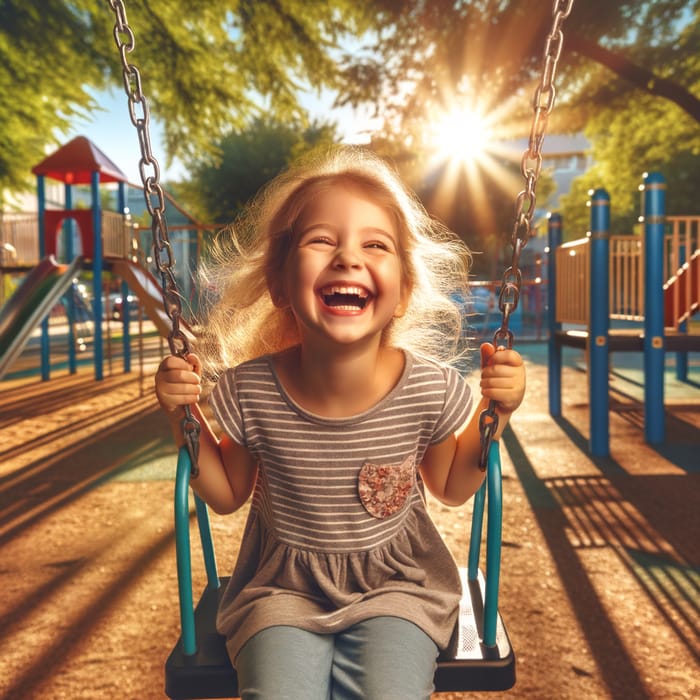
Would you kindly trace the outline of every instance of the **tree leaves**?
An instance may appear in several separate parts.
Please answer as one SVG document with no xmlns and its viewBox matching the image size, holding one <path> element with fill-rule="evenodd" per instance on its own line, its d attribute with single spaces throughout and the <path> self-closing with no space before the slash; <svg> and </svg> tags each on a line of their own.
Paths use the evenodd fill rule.
<svg viewBox="0 0 700 700">
<path fill-rule="evenodd" d="M 192 0 L 186 4 L 170 0 L 126 0 L 128 18 L 136 36 L 136 48 L 128 58 L 139 67 L 152 114 L 164 125 L 167 161 L 176 157 L 188 164 L 216 163 L 221 144 L 233 133 L 240 133 L 269 119 L 305 129 L 309 119 L 299 102 L 300 90 L 337 89 L 339 104 L 370 104 L 386 123 L 373 142 L 403 165 L 412 163 L 414 183 L 424 162 L 418 155 L 426 125 L 437 112 L 473 93 L 499 115 L 502 138 L 525 136 L 529 130 L 531 96 L 540 70 L 545 37 L 551 25 L 552 3 L 512 0 Z M 636 169 L 684 163 L 676 171 L 694 174 L 696 126 L 688 120 L 700 96 L 699 7 L 684 0 L 578 0 L 565 26 L 564 48 L 557 80 L 557 104 L 549 129 L 564 132 L 586 128 L 598 165 L 589 178 L 608 177 L 606 169 L 630 183 Z M 114 16 L 105 0 L 0 0 L 0 192 L 32 185 L 29 169 L 57 144 L 73 117 L 99 109 L 92 95 L 108 86 L 122 86 L 121 66 L 112 35 Z M 649 128 L 644 113 L 657 126 Z M 673 105 L 684 104 L 685 114 Z"/>
<path fill-rule="evenodd" d="M 201 221 L 216 223 L 220 227 L 233 221 L 248 201 L 268 182 L 300 155 L 322 144 L 333 143 L 337 138 L 334 128 L 328 125 L 314 124 L 306 128 L 299 122 L 282 123 L 268 118 L 255 119 L 248 128 L 241 132 L 232 131 L 218 143 L 216 156 L 204 156 L 192 165 L 188 181 L 174 184 L 170 187 L 176 195 Z"/>
<path fill-rule="evenodd" d="M 346 31 L 365 32 L 368 19 L 361 6 L 351 0 L 306 2 L 302 0 L 193 0 L 185 4 L 174 0 L 126 0 L 127 17 L 136 37 L 136 47 L 128 59 L 140 69 L 151 113 L 164 124 L 167 157 L 187 161 L 215 151 L 214 144 L 233 128 L 240 128 L 266 113 L 303 122 L 307 118 L 297 99 L 300 86 L 319 89 L 336 82 L 333 51 Z M 98 109 L 89 90 L 123 85 L 120 59 L 113 38 L 114 15 L 105 0 L 1 0 L 0 5 L 0 191 L 31 186 L 30 168 L 44 157 L 47 149 L 57 146 L 72 116 Z"/>
</svg>

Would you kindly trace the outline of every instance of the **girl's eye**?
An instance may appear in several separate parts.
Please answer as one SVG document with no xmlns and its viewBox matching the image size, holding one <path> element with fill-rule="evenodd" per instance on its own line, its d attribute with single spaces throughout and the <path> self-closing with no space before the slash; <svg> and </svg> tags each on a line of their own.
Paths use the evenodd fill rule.
<svg viewBox="0 0 700 700">
<path fill-rule="evenodd" d="M 301 245 L 333 245 L 333 241 L 330 237 L 322 235 L 311 235 L 303 239 L 300 242 Z"/>
<path fill-rule="evenodd" d="M 366 248 L 382 250 L 387 251 L 389 250 L 389 246 L 385 243 L 380 241 L 372 241 L 365 244 Z"/>
</svg>

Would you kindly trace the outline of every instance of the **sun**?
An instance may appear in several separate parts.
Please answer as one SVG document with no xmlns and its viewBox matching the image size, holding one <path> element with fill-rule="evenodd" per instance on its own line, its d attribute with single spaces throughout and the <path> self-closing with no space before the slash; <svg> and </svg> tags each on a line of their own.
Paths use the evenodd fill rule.
<svg viewBox="0 0 700 700">
<path fill-rule="evenodd" d="M 426 205 L 437 217 L 459 227 L 468 219 L 480 230 L 492 233 L 499 224 L 497 214 L 490 203 L 496 189 L 510 193 L 521 189 L 522 183 L 512 165 L 518 159 L 508 139 L 512 103 L 508 99 L 496 107 L 473 100 L 466 100 L 457 105 L 454 99 L 451 108 L 445 111 L 433 110 L 431 122 L 422 128 L 422 141 L 425 161 Z"/>
<path fill-rule="evenodd" d="M 429 139 L 435 152 L 435 156 L 442 159 L 446 158 L 466 162 L 481 158 L 489 148 L 490 142 L 492 136 L 486 116 L 475 110 L 465 108 L 454 110 L 445 114 L 433 123 L 430 129 Z"/>
</svg>

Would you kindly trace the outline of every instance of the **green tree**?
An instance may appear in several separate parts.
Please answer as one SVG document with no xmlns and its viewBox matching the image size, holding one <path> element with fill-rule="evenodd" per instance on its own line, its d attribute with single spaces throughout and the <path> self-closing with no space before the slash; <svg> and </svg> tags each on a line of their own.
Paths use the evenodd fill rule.
<svg viewBox="0 0 700 700">
<path fill-rule="evenodd" d="M 233 128 L 241 129 L 254 117 L 267 113 L 303 121 L 307 116 L 297 103 L 300 90 L 333 86 L 336 79 L 335 48 L 344 34 L 365 32 L 370 18 L 354 0 L 321 0 L 310 3 L 303 0 L 192 0 L 186 4 L 174 1 L 125 0 L 127 18 L 136 38 L 136 49 L 126 57 L 141 70 L 143 91 L 153 114 L 164 121 L 167 159 L 178 157 L 186 162 L 208 150 Z M 58 146 L 61 133 L 75 116 L 100 108 L 93 95 L 105 86 L 123 86 L 121 62 L 113 37 L 115 17 L 105 0 L 0 0 L 0 193 L 7 189 L 18 189 L 30 182 L 29 168 L 42 159 L 48 148 Z"/>
<path fill-rule="evenodd" d="M 637 214 L 636 189 L 642 170 L 659 169 L 669 173 L 669 196 L 678 208 L 687 211 L 697 200 L 697 143 L 700 115 L 700 5 L 683 0 L 578 0 L 564 26 L 564 42 L 556 80 L 557 100 L 548 131 L 571 133 L 584 129 L 593 144 L 594 170 L 575 186 L 567 202 L 566 219 L 578 229 L 587 215 L 585 191 L 591 186 L 606 186 L 614 191 L 614 204 L 620 226 L 628 228 Z M 414 2 L 410 0 L 378 0 L 379 20 L 374 51 L 364 54 L 360 62 L 348 54 L 344 68 L 347 81 L 339 101 L 358 105 L 369 95 L 386 121 L 388 136 L 415 153 L 430 147 L 425 140 L 426 128 L 442 114 L 456 108 L 476 108 L 492 120 L 492 135 L 506 139 L 529 134 L 532 96 L 539 77 L 546 37 L 552 23 L 552 3 L 491 0 Z M 483 196 L 498 208 L 497 198 L 487 188 Z M 495 209 L 491 218 L 497 223 L 503 210 Z M 404 158 L 415 169 L 420 160 Z M 471 197 L 468 183 L 461 200 Z M 537 203 L 547 201 L 543 191 Z"/>
<path fill-rule="evenodd" d="M 128 19 L 136 35 L 136 50 L 127 57 L 141 69 L 144 91 L 154 115 L 163 118 L 167 157 L 195 162 L 203 152 L 216 157 L 216 146 L 232 129 L 242 131 L 253 118 L 266 115 L 303 122 L 307 118 L 297 99 L 301 90 L 329 87 L 338 90 L 338 104 L 372 104 L 387 123 L 381 138 L 405 165 L 413 161 L 415 171 L 425 167 L 418 154 L 425 148 L 425 127 L 438 113 L 470 100 L 494 116 L 494 137 L 529 133 L 529 107 L 551 18 L 551 3 L 514 0 L 194 0 L 184 5 L 173 0 L 127 0 Z M 76 114 L 98 109 L 93 91 L 124 84 L 113 36 L 114 15 L 102 0 L 0 0 L 0 192 L 29 180 L 29 167 L 60 139 L 60 133 Z M 635 100 L 640 92 L 677 106 L 692 119 L 698 121 L 699 4 L 681 0 L 577 0 L 571 17 L 565 22 L 565 42 L 557 83 L 559 97 L 550 130 L 577 131 L 608 108 L 612 98 Z"/>
<path fill-rule="evenodd" d="M 254 120 L 250 127 L 240 132 L 231 132 L 216 146 L 217 156 L 205 156 L 192 164 L 187 181 L 176 183 L 170 187 L 177 198 L 201 220 L 222 225 L 230 223 L 258 190 L 291 163 L 295 158 L 320 145 L 334 142 L 338 139 L 333 126 L 314 124 L 306 127 L 301 123 L 282 123 L 262 118 Z"/>
<path fill-rule="evenodd" d="M 414 136 L 437 111 L 471 99 L 500 112 L 499 119 L 504 132 L 522 128 L 523 104 L 530 104 L 529 90 L 539 76 L 546 39 L 552 24 L 552 3 L 523 0 L 433 0 L 424 3 L 413 0 L 375 0 L 376 31 L 372 36 L 372 51 L 364 52 L 359 60 L 351 52 L 344 56 L 344 82 L 340 103 L 359 104 L 367 100 L 377 105 L 389 128 Z M 680 0 L 578 0 L 564 26 L 564 51 L 560 60 L 558 85 L 559 101 L 575 109 L 558 109 L 559 127 L 581 128 L 589 111 L 606 102 L 612 84 L 616 92 L 637 89 L 675 102 L 694 119 L 700 122 L 700 98 L 695 84 L 698 76 L 697 60 L 699 35 L 697 3 Z M 623 81 L 612 81 L 613 74 Z"/>
<path fill-rule="evenodd" d="M 638 91 L 633 100 L 611 104 L 591 117 L 585 131 L 593 145 L 592 150 L 593 165 L 584 175 L 574 181 L 571 191 L 562 198 L 565 237 L 569 239 L 582 237 L 589 228 L 590 212 L 585 206 L 588 191 L 601 187 L 607 190 L 611 199 L 611 229 L 612 233 L 629 234 L 636 230 L 638 216 L 642 213 L 639 188 L 644 172 L 660 171 L 667 180 L 667 209 L 669 214 L 700 214 L 700 202 L 698 198 L 698 184 L 700 180 L 700 127 L 680 108 Z"/>
<path fill-rule="evenodd" d="M 52 133 L 68 127 L 72 118 L 98 107 L 89 92 L 89 87 L 100 88 L 105 86 L 110 64 L 98 47 L 106 42 L 102 37 L 109 36 L 109 14 L 103 11 L 100 16 L 90 17 L 87 6 L 95 4 L 78 1 L 69 4 L 52 1 L 42 3 L 1 0 L 0 5 L 0 204 L 4 189 L 21 189 L 30 177 L 30 168 L 44 157 L 47 146 L 53 144 Z"/>
<path fill-rule="evenodd" d="M 698 183 L 700 179 L 700 123 L 696 105 L 700 87 L 700 11 L 697 5 L 692 13 L 687 3 L 683 22 L 662 13 L 666 2 L 648 10 L 658 14 L 637 28 L 636 42 L 628 46 L 625 53 L 614 54 L 603 47 L 596 52 L 604 58 L 600 65 L 590 67 L 579 82 L 578 104 L 585 105 L 586 120 L 584 131 L 592 144 L 592 166 L 585 175 L 575 181 L 569 194 L 562 198 L 565 234 L 569 239 L 583 235 L 589 226 L 589 211 L 583 206 L 588 191 L 602 186 L 611 195 L 611 229 L 613 233 L 630 233 L 635 230 L 641 210 L 641 198 L 638 189 L 644 172 L 655 170 L 665 175 L 668 187 L 667 205 L 670 214 L 699 213 Z M 585 39 L 575 36 L 572 44 L 586 43 Z M 622 68 L 611 77 L 612 63 Z M 686 90 L 668 88 L 680 84 L 684 85 Z"/>
</svg>

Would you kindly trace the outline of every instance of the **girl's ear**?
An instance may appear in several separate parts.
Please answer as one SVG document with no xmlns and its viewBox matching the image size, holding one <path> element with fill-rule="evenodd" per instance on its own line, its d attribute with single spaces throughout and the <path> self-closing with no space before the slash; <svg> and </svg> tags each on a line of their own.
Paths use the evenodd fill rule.
<svg viewBox="0 0 700 700">
<path fill-rule="evenodd" d="M 281 285 L 279 280 L 273 279 L 272 280 L 268 274 L 267 279 L 267 284 L 268 292 L 270 296 L 272 302 L 275 307 L 281 306 L 279 302 L 281 298 Z"/>
<path fill-rule="evenodd" d="M 405 313 L 409 303 L 412 290 L 412 285 L 405 283 L 402 286 L 401 297 L 397 306 L 394 313 L 394 317 L 398 318 L 402 317 Z"/>
<path fill-rule="evenodd" d="M 286 292 L 284 280 L 277 277 L 274 279 L 268 279 L 268 289 L 272 302 L 276 308 L 283 308 L 289 305 L 288 296 Z"/>
<path fill-rule="evenodd" d="M 269 292 L 273 303 L 276 308 L 283 308 L 289 305 L 287 297 L 283 290 L 281 285 L 273 287 L 270 287 Z"/>
<path fill-rule="evenodd" d="M 287 258 L 289 254 L 289 242 L 285 239 L 281 239 L 276 241 L 265 269 L 265 274 L 268 291 L 272 302 L 275 307 L 280 309 L 289 306 L 289 297 L 287 289 Z"/>
</svg>

